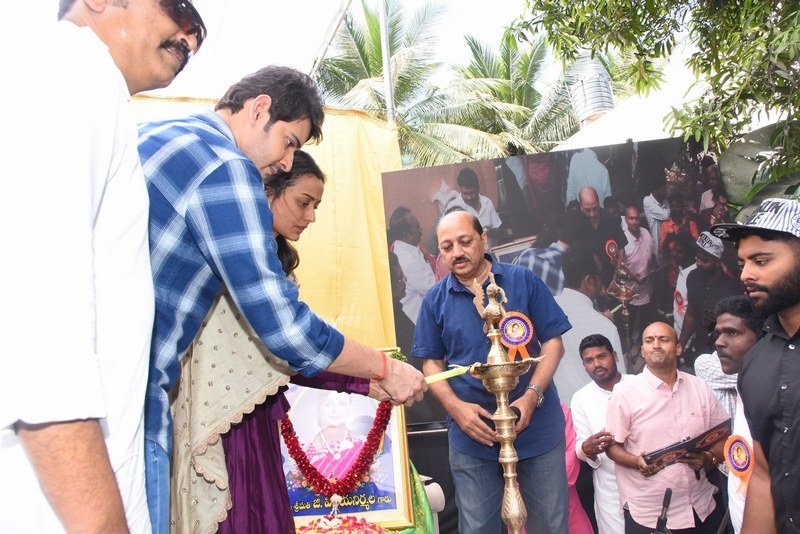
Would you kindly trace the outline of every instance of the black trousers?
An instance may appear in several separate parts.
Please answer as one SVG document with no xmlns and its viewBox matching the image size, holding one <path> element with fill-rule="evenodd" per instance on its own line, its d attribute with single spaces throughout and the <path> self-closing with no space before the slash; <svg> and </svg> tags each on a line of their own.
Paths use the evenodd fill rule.
<svg viewBox="0 0 800 534">
<path fill-rule="evenodd" d="M 671 529 L 672 534 L 716 534 L 724 515 L 723 508 L 715 498 L 716 504 L 715 508 L 710 515 L 706 518 L 705 522 L 701 522 L 695 511 L 693 510 L 695 525 L 694 527 L 685 529 Z M 629 510 L 624 510 L 625 530 L 625 534 L 652 534 L 654 531 L 654 527 L 649 527 L 636 523 L 630 514 Z"/>
</svg>

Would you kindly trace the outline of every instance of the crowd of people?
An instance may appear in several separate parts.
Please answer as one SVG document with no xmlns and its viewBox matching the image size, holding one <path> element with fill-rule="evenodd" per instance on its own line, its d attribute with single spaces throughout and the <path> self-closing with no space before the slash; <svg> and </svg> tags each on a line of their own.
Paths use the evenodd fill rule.
<svg viewBox="0 0 800 534">
<path fill-rule="evenodd" d="M 660 320 L 645 322 L 641 332 L 642 370 L 626 374 L 620 360 L 619 335 L 615 325 L 594 307 L 603 290 L 603 270 L 598 251 L 584 242 L 569 246 L 561 260 L 564 290 L 556 297 L 530 269 L 498 261 L 488 253 L 487 234 L 476 216 L 459 211 L 443 216 L 436 227 L 439 247 L 450 273 L 424 295 L 411 353 L 422 360 L 425 375 L 443 371 L 447 364 L 467 365 L 485 360 L 488 344 L 473 306 L 471 284 L 496 282 L 506 290 L 505 310 L 530 316 L 536 337 L 527 350 L 545 359 L 523 376 L 508 398 L 517 411 L 518 483 L 527 511 L 527 532 L 590 533 L 650 533 L 657 530 L 667 489 L 672 494 L 665 525 L 671 532 L 711 534 L 728 528 L 733 532 L 795 532 L 800 496 L 795 478 L 800 461 L 796 449 L 800 367 L 795 353 L 800 315 L 800 200 L 769 199 L 741 225 L 722 222 L 697 235 L 698 271 L 726 277 L 719 264 L 724 240 L 732 243 L 738 252 L 744 291 L 737 284 L 710 303 L 706 292 L 696 306 L 708 320 L 710 352 L 688 361 L 681 338 L 671 323 Z M 448 412 L 449 453 L 461 533 L 499 532 L 503 477 L 497 466 L 499 451 L 491 417 L 495 398 L 474 378 L 465 376 L 447 383 L 432 384 L 430 390 Z M 674 453 L 673 462 L 648 460 L 648 454 L 701 435 L 732 420 L 732 429 L 703 446 Z M 593 506 L 580 507 L 574 458 L 591 468 Z M 627 227 L 633 237 L 644 235 L 638 219 Z M 581 385 L 567 380 L 579 371 L 587 378 Z M 636 207 L 627 212 L 631 219 L 640 212 Z M 594 528 L 583 515 L 594 517 Z"/>
<path fill-rule="evenodd" d="M 135 126 L 129 96 L 171 83 L 207 37 L 202 18 L 189 0 L 60 0 L 57 23 L 39 25 L 30 37 L 54 43 L 46 52 L 27 55 L 13 66 L 36 108 L 17 106 L 7 113 L 16 135 L 7 145 L 11 191 L 2 198 L 4 241 L 15 256 L 7 263 L 11 305 L 3 320 L 9 331 L 0 386 L 0 470 L 6 477 L 0 507 L 1 532 L 289 532 L 293 531 L 275 424 L 290 408 L 282 392 L 289 381 L 333 392 L 355 393 L 412 407 L 428 389 L 423 376 L 485 360 L 488 343 L 474 304 L 473 284 L 495 280 L 505 291 L 507 310 L 524 313 L 534 325 L 528 353 L 543 356 L 509 395 L 517 417 L 518 484 L 527 512 L 527 532 L 589 533 L 591 515 L 601 533 L 653 532 L 666 488 L 673 491 L 667 526 L 674 532 L 717 532 L 727 508 L 734 531 L 800 533 L 800 529 L 800 201 L 769 198 L 741 226 L 730 222 L 718 166 L 709 158 L 698 162 L 699 183 L 689 186 L 670 168 L 639 201 L 620 202 L 619 187 L 631 178 L 606 170 L 591 149 L 573 155 L 564 214 L 549 222 L 551 239 L 521 253 L 515 265 L 493 259 L 490 245 L 512 236 L 469 168 L 458 175 L 458 191 L 444 206 L 436 227 L 436 256 L 425 249 L 419 222 L 408 208 L 395 210 L 389 223 L 392 288 L 412 339 L 409 351 L 425 372 L 345 337 L 298 299 L 296 242 L 313 220 L 324 193 L 324 173 L 300 147 L 320 138 L 324 113 L 318 89 L 309 77 L 290 68 L 266 67 L 232 84 L 213 110 L 174 120 Z M 498 532 L 504 483 L 491 416 L 495 399 L 475 378 L 465 375 L 429 387 L 448 414 L 449 459 L 456 487 L 460 533 Z M 337 460 L 363 438 L 343 425 L 332 392 L 309 453 L 323 465 L 330 453 Z M 699 433 L 733 417 L 733 437 L 668 466 L 646 462 L 645 453 Z M 631 340 L 621 339 L 606 293 L 624 267 L 636 283 Z M 582 464 L 593 471 L 594 507 L 580 507 L 575 484 Z M 35 168 L 44 146 L 58 165 L 58 173 Z M 67 105 L 47 106 L 54 85 Z M 38 199 L 37 211 L 20 200 Z"/>
</svg>

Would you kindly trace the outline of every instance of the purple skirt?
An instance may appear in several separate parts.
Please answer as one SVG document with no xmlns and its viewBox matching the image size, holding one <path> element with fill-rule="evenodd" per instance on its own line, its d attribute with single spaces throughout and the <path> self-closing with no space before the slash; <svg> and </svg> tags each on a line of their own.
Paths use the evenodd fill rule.
<svg viewBox="0 0 800 534">
<path fill-rule="evenodd" d="M 253 412 L 245 415 L 240 423 L 232 426 L 230 431 L 222 436 L 232 501 L 233 505 L 225 521 L 219 524 L 219 533 L 226 534 L 286 534 L 295 532 L 281 459 L 278 421 L 286 415 L 289 405 L 282 392 L 255 407 Z"/>
</svg>

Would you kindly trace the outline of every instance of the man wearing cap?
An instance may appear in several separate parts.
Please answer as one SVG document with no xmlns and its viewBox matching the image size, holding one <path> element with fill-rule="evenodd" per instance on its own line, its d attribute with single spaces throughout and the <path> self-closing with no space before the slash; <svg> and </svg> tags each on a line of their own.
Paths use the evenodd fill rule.
<svg viewBox="0 0 800 534">
<path fill-rule="evenodd" d="M 725 223 L 713 226 L 711 230 L 718 237 L 736 242 L 742 272 L 741 279 L 755 309 L 766 317 L 762 339 L 750 350 L 739 372 L 739 389 L 746 417 L 753 437 L 754 467 L 748 487 L 742 533 L 800 533 L 800 404 L 800 262 L 800 202 L 793 199 L 766 199 L 744 224 Z"/>
<path fill-rule="evenodd" d="M 206 29 L 189 1 L 153 0 L 60 0 L 57 22 L 9 17 L 25 29 L 26 43 L 14 43 L 16 50 L 4 46 L 4 72 L 25 84 L 4 84 L 5 123 L 11 136 L 3 141 L 5 181 L 1 209 L 4 247 L 11 252 L 4 263 L 9 316 L 3 315 L 4 353 L 0 374 L 0 471 L 6 480 L 0 491 L 0 532 L 150 532 L 145 495 L 142 419 L 153 318 L 153 287 L 147 238 L 148 198 L 136 147 L 136 127 L 129 103 L 131 94 L 168 85 L 201 45 Z"/>
<path fill-rule="evenodd" d="M 721 259 L 724 248 L 721 240 L 708 232 L 702 232 L 696 242 L 696 269 L 687 276 L 687 306 L 680 338 L 681 345 L 685 347 L 693 334 L 692 350 L 683 355 L 687 365 L 693 365 L 695 355 L 713 352 L 713 345 L 709 339 L 715 306 L 722 298 L 742 293 L 741 285 L 726 274 L 722 268 Z"/>
</svg>

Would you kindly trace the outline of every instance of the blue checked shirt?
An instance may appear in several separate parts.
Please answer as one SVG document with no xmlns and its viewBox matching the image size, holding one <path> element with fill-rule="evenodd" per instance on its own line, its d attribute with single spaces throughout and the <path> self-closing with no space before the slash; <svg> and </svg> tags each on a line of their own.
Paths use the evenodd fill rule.
<svg viewBox="0 0 800 534">
<path fill-rule="evenodd" d="M 556 242 L 549 247 L 544 249 L 538 248 L 531 248 L 521 253 L 513 263 L 528 268 L 545 283 L 553 296 L 560 295 L 564 287 L 564 277 L 562 267 L 564 254 L 567 249 Z"/>
<path fill-rule="evenodd" d="M 172 428 L 168 396 L 180 373 L 180 361 L 190 346 L 222 283 L 226 285 L 239 308 L 267 347 L 303 375 L 310 376 L 327 367 L 343 349 L 344 339 L 339 332 L 316 316 L 298 297 L 297 286 L 286 278 L 277 256 L 277 245 L 272 232 L 272 217 L 257 167 L 236 147 L 233 135 L 224 121 L 215 112 L 206 112 L 181 120 L 146 124 L 141 127 L 139 149 L 150 197 L 150 246 L 156 298 L 156 309 L 145 412 L 146 438 L 159 444 L 167 452 L 171 452 Z"/>
</svg>

